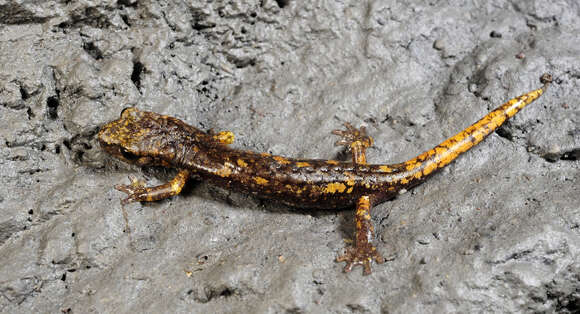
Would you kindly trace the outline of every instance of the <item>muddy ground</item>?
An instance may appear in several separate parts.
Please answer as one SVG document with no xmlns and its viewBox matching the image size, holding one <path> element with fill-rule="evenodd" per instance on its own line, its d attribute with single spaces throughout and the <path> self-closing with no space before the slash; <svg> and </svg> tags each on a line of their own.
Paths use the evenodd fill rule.
<svg viewBox="0 0 580 314">
<path fill-rule="evenodd" d="M 121 0 L 117 1 L 1 1 L 0 10 L 0 311 L 6 313 L 189 313 L 306 313 L 577 312 L 580 305 L 580 16 L 578 1 L 458 1 L 450 4 L 444 1 L 317 1 L 273 0 L 161 2 Z M 373 209 L 378 249 L 393 260 L 373 267 L 373 275 L 363 277 L 361 267 L 346 275 L 335 261 L 354 231 L 352 211 L 311 211 L 292 208 L 215 188 L 203 182 L 190 182 L 181 195 L 156 203 L 121 206 L 114 184 L 128 182 L 127 175 L 132 174 L 158 185 L 176 173 L 172 170 L 130 166 L 104 155 L 94 137 L 100 126 L 118 116 L 123 107 L 131 106 L 175 116 L 205 130 L 232 130 L 236 135 L 235 147 L 296 157 L 349 159 L 330 132 L 346 121 L 367 127 L 376 144 L 367 154 L 372 163 L 395 163 L 411 158 L 464 128 L 507 99 L 539 87 L 538 77 L 548 71 L 556 80 L 547 93 L 494 134 L 423 185 Z"/>
</svg>

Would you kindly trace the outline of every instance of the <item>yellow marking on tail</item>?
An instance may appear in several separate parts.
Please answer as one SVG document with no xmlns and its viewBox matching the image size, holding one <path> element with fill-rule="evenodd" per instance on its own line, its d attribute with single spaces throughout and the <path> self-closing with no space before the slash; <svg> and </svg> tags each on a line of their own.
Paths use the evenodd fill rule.
<svg viewBox="0 0 580 314">
<path fill-rule="evenodd" d="M 432 149 L 421 154 L 415 158 L 404 162 L 405 169 L 410 172 L 411 176 L 418 179 L 431 173 L 437 169 L 445 166 L 450 163 L 462 153 L 465 152 L 479 143 L 488 135 L 494 131 L 508 119 L 512 117 L 519 111 L 542 95 L 547 85 L 545 82 L 544 87 L 512 99 L 503 104 L 469 127 L 444 141 L 440 144 Z M 389 168 L 385 166 L 380 166 L 378 170 L 388 172 L 381 167 Z M 404 184 L 409 181 L 403 178 L 400 183 Z M 425 162 L 421 163 L 422 159 Z"/>
</svg>

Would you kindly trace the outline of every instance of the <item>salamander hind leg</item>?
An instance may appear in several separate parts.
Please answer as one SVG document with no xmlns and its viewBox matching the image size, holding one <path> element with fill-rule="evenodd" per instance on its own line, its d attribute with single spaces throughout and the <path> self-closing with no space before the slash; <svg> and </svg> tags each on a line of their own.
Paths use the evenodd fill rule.
<svg viewBox="0 0 580 314">
<path fill-rule="evenodd" d="M 335 146 L 346 146 L 352 152 L 353 158 L 353 162 L 359 164 L 366 164 L 366 157 L 365 153 L 367 148 L 371 147 L 373 145 L 373 141 L 372 137 L 368 136 L 366 132 L 366 128 L 364 126 L 357 129 L 349 123 L 344 124 L 346 130 L 333 130 L 332 133 L 341 137 L 341 139 L 335 142 Z"/>
<path fill-rule="evenodd" d="M 124 205 L 133 202 L 140 201 L 155 201 L 174 196 L 180 193 L 190 175 L 190 170 L 181 170 L 172 180 L 165 184 L 152 187 L 146 187 L 143 181 L 139 180 L 133 176 L 129 176 L 131 183 L 128 185 L 116 185 L 114 188 L 129 195 L 128 196 L 120 202 Z"/>
<path fill-rule="evenodd" d="M 359 265 L 363 265 L 363 274 L 367 275 L 371 274 L 371 262 L 374 261 L 379 264 L 384 263 L 385 260 L 377 250 L 372 242 L 374 238 L 374 228 L 372 223 L 370 214 L 371 206 L 370 197 L 364 196 L 358 199 L 356 207 L 355 219 L 356 227 L 356 233 L 354 246 L 348 247 L 345 254 L 340 256 L 335 260 L 338 262 L 346 262 L 346 265 L 344 269 L 345 272 L 350 272 L 353 266 Z"/>
</svg>

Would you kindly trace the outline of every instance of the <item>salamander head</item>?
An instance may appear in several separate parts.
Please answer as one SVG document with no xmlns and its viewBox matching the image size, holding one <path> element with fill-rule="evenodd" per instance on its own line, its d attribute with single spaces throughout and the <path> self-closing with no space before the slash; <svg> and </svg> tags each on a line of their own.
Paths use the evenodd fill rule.
<svg viewBox="0 0 580 314">
<path fill-rule="evenodd" d="M 119 119 L 110 122 L 102 127 L 98 134 L 98 139 L 103 149 L 113 156 L 126 162 L 141 165 L 156 165 L 171 166 L 172 161 L 184 154 L 184 141 L 187 141 L 187 149 L 193 147 L 198 134 L 203 137 L 203 132 L 192 127 L 177 119 L 151 112 L 140 111 L 130 106 L 122 111 Z"/>
</svg>

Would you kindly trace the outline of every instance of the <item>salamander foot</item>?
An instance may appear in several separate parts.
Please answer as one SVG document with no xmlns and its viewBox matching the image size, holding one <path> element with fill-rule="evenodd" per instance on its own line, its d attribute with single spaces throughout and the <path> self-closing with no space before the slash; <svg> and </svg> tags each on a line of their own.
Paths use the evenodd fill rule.
<svg viewBox="0 0 580 314">
<path fill-rule="evenodd" d="M 363 126 L 358 129 L 352 126 L 350 123 L 344 123 L 346 130 L 333 130 L 331 134 L 337 135 L 341 137 L 341 139 L 335 142 L 335 146 L 346 146 L 352 149 L 354 145 L 360 145 L 367 148 L 373 145 L 373 141 L 372 137 L 368 136 L 366 132 L 366 128 Z"/>
<path fill-rule="evenodd" d="M 347 130 L 333 130 L 332 133 L 343 138 L 335 142 L 336 146 L 342 145 L 348 147 L 348 150 L 352 152 L 352 156 L 354 164 L 366 164 L 366 157 L 365 152 L 367 148 L 373 145 L 373 139 L 366 134 L 366 127 L 361 127 L 358 129 L 354 128 L 350 123 L 343 123 Z"/>
<path fill-rule="evenodd" d="M 368 275 L 372 273 L 371 268 L 371 261 L 375 261 L 377 264 L 381 264 L 385 262 L 385 258 L 379 253 L 373 245 L 369 244 L 364 246 L 358 247 L 351 246 L 346 248 L 346 253 L 337 257 L 336 262 L 346 262 L 346 266 L 344 268 L 344 272 L 350 272 L 354 266 L 361 265 L 363 266 L 363 275 Z"/>
<path fill-rule="evenodd" d="M 124 205 L 129 203 L 142 200 L 146 197 L 147 193 L 147 189 L 143 181 L 138 179 L 133 175 L 129 175 L 129 180 L 132 182 L 128 185 L 124 185 L 120 184 L 114 186 L 114 188 L 129 195 L 128 197 L 120 201 Z"/>
</svg>

